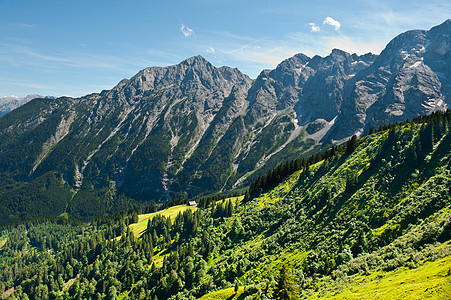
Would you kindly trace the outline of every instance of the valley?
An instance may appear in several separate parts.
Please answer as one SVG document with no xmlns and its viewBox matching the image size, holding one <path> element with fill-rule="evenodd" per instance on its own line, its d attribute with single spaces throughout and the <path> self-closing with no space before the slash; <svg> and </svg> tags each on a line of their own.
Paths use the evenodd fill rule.
<svg viewBox="0 0 451 300">
<path fill-rule="evenodd" d="M 428 30 L 409 30 L 393 38 L 380 54 L 356 55 L 335 48 L 327 56 L 296 54 L 252 79 L 235 68 L 215 66 L 200 55 L 191 57 L 174 66 L 146 68 L 110 89 L 80 97 L 35 98 L 0 117 L 0 299 L 19 299 L 354 299 L 446 299 L 451 298 L 451 172 L 450 49 L 451 19 Z"/>
<path fill-rule="evenodd" d="M 64 298 L 173 299 L 240 299 L 249 298 L 274 299 L 288 290 L 292 298 L 371 298 L 377 290 L 381 298 L 430 297 L 438 299 L 450 296 L 450 216 L 451 116 L 450 111 L 417 118 L 410 122 L 392 125 L 334 149 L 334 153 L 330 152 L 297 162 L 294 172 L 279 176 L 262 186 L 263 178 L 251 185 L 263 189 L 237 198 L 201 198 L 196 207 L 176 205 L 161 211 L 140 214 L 136 211 L 123 212 L 86 223 L 75 223 L 59 218 L 43 218 L 4 228 L 1 235 L 7 238 L 0 261 L 0 282 L 8 282 L 2 288 L 2 293 L 14 286 L 15 298 L 53 298 L 62 293 Z M 75 281 L 67 290 L 64 285 L 75 277 Z M 283 165 L 273 173 L 284 171 Z M 11 266 L 18 266 L 14 275 Z"/>
</svg>

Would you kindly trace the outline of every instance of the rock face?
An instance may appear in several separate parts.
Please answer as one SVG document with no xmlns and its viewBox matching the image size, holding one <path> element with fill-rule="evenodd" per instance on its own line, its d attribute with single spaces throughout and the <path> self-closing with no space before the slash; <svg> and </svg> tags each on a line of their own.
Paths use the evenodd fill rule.
<svg viewBox="0 0 451 300">
<path fill-rule="evenodd" d="M 50 172 L 57 174 L 77 193 L 88 193 L 122 194 L 140 201 L 155 200 L 164 201 L 177 195 L 190 197 L 203 193 L 222 191 L 245 185 L 285 160 L 309 155 L 339 141 L 344 141 L 352 135 L 366 133 L 370 128 L 447 108 L 450 103 L 450 20 L 428 31 L 415 30 L 403 33 L 391 41 L 379 56 L 368 54 L 359 56 L 335 49 L 326 57 L 317 56 L 310 58 L 303 54 L 298 54 L 282 62 L 273 70 L 264 70 L 254 81 L 236 69 L 225 67 L 216 68 L 201 56 L 192 57 L 175 66 L 146 68 L 129 80 L 124 79 L 113 89 L 79 98 L 37 99 L 0 118 L 0 171 L 17 181 L 32 181 Z M 69 210 L 77 210 L 81 205 L 76 195 L 69 206 Z"/>
<path fill-rule="evenodd" d="M 402 34 L 393 39 L 371 65 L 356 75 L 349 83 L 345 91 L 346 101 L 343 105 L 342 113 L 337 120 L 337 124 L 333 134 L 338 137 L 344 137 L 354 133 L 365 131 L 372 126 L 376 127 L 384 124 L 411 119 L 419 114 L 428 114 L 434 111 L 446 109 L 450 102 L 450 49 L 449 36 L 451 32 L 451 21 L 447 20 L 446 22 L 433 28 L 429 31 L 419 30 L 410 31 Z"/>
</svg>

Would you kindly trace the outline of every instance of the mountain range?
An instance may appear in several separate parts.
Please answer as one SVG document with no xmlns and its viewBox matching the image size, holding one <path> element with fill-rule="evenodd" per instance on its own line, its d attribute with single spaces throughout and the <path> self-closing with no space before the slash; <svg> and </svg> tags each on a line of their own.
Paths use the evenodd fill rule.
<svg viewBox="0 0 451 300">
<path fill-rule="evenodd" d="M 14 96 L 7 96 L 0 98 L 0 117 L 17 108 L 32 100 L 36 98 L 42 98 L 44 97 L 36 94 L 32 94 L 24 97 L 23 98 Z"/>
<path fill-rule="evenodd" d="M 175 66 L 146 68 L 130 79 L 124 79 L 114 88 L 79 98 L 35 99 L 0 118 L 0 205 L 4 223 L 44 214 L 56 215 L 66 212 L 73 217 L 84 220 L 137 203 L 162 202 L 174 197 L 188 197 L 243 188 L 281 163 L 294 158 L 305 157 L 345 141 L 354 135 L 361 136 L 378 127 L 446 109 L 450 104 L 451 68 L 450 47 L 451 19 L 429 30 L 412 30 L 395 37 L 379 55 L 370 54 L 358 55 L 335 49 L 326 57 L 298 54 L 282 62 L 273 70 L 264 70 L 253 80 L 238 70 L 228 67 L 216 67 L 200 56 L 192 57 Z"/>
</svg>

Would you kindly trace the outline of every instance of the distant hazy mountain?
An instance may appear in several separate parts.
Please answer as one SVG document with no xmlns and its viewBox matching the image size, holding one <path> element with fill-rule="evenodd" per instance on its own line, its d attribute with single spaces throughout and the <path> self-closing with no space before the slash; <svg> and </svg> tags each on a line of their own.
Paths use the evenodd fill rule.
<svg viewBox="0 0 451 300">
<path fill-rule="evenodd" d="M 22 98 L 14 96 L 4 97 L 0 98 L 0 117 L 11 111 L 24 104 L 36 98 L 42 98 L 42 96 L 36 94 L 32 94 L 30 95 L 26 95 L 28 96 Z"/>
<path fill-rule="evenodd" d="M 427 31 L 409 31 L 393 39 L 379 56 L 350 54 L 336 49 L 327 57 L 316 56 L 312 58 L 298 54 L 284 61 L 273 70 L 264 70 L 254 81 L 236 69 L 225 67 L 217 68 L 200 56 L 192 57 L 175 66 L 146 68 L 128 80 L 124 79 L 113 89 L 79 98 L 37 99 L 0 118 L 0 173 L 8 179 L 0 188 L 7 188 L 19 182 L 33 183 L 48 180 L 45 191 L 40 189 L 41 196 L 32 195 L 35 202 L 58 189 L 60 204 L 54 213 L 67 211 L 77 218 L 89 218 L 117 208 L 119 194 L 141 202 L 154 199 L 162 201 L 175 196 L 190 196 L 242 187 L 286 160 L 309 155 L 335 143 L 344 141 L 354 134 L 360 135 L 374 127 L 447 108 L 450 103 L 450 48 L 451 20 Z M 21 218 L 17 204 L 17 212 L 10 213 L 12 219 Z M 75 195 L 61 191 L 74 189 Z M 8 201 L 14 201 L 14 196 L 9 195 Z M 23 193 L 16 200 L 20 203 Z"/>
</svg>

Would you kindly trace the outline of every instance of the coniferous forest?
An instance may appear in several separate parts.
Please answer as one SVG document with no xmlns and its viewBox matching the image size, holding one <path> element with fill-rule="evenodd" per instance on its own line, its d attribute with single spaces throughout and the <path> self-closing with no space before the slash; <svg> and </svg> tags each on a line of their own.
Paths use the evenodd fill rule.
<svg viewBox="0 0 451 300">
<path fill-rule="evenodd" d="M 86 223 L 70 220 L 66 216 L 37 218 L 0 227 L 0 295 L 4 299 L 300 299 L 312 297 L 371 298 L 376 288 L 381 298 L 451 298 L 451 111 L 445 111 L 372 130 L 363 138 L 351 137 L 348 142 L 312 156 L 283 163 L 254 181 L 243 194 L 217 195 L 194 199 L 198 206 L 187 206 L 187 199 L 173 201 L 166 205 L 124 210 L 115 214 L 96 218 Z"/>
</svg>

